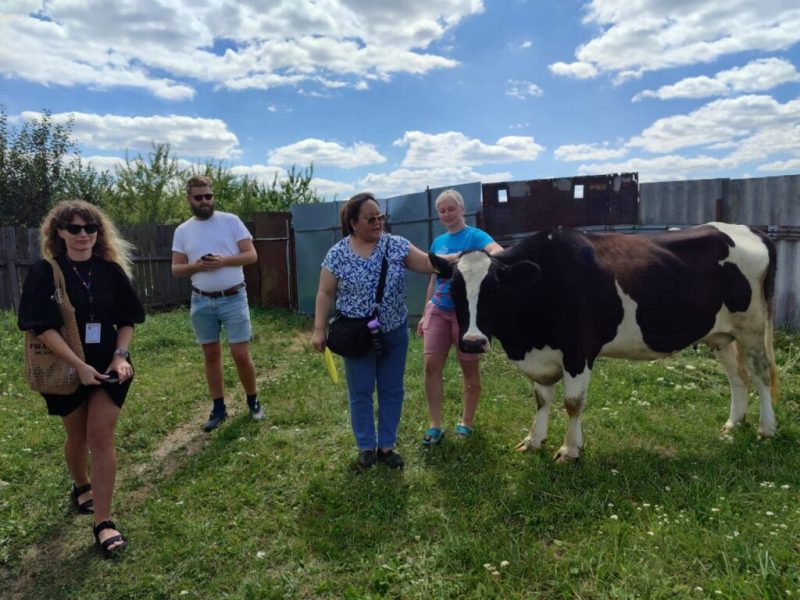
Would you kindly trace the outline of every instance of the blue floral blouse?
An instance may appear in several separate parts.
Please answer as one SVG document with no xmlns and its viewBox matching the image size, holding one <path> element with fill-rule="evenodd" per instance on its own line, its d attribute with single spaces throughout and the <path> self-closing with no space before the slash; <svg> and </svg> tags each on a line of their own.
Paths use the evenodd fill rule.
<svg viewBox="0 0 800 600">
<path fill-rule="evenodd" d="M 371 256 L 365 259 L 354 253 L 350 244 L 350 236 L 345 237 L 330 248 L 321 264 L 337 278 L 336 310 L 349 317 L 356 318 L 369 316 L 375 308 L 375 299 L 384 251 L 387 251 L 388 265 L 383 299 L 379 311 L 379 320 L 384 331 L 390 331 L 406 323 L 408 313 L 406 302 L 407 293 L 404 262 L 410 251 L 410 243 L 407 239 L 383 232 Z"/>
</svg>

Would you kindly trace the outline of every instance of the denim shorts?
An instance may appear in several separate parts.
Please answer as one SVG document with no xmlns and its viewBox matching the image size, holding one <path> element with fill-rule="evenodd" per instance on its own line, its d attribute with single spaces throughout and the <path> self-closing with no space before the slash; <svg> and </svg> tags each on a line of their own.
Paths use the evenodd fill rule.
<svg viewBox="0 0 800 600">
<path fill-rule="evenodd" d="M 252 329 L 246 291 L 242 286 L 235 295 L 212 298 L 192 292 L 191 301 L 191 319 L 197 342 L 202 345 L 220 341 L 220 328 L 224 327 L 228 343 L 238 343 L 251 341 L 252 335 Z"/>
</svg>

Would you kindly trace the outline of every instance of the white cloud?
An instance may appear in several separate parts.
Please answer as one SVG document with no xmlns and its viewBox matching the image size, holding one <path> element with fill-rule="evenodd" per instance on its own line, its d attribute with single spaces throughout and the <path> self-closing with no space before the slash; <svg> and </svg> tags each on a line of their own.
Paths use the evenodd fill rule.
<svg viewBox="0 0 800 600">
<path fill-rule="evenodd" d="M 716 144 L 729 145 L 733 143 L 739 144 L 763 130 L 779 131 L 785 128 L 795 128 L 800 121 L 800 98 L 783 104 L 768 96 L 748 95 L 730 99 L 722 99 L 711 102 L 686 115 L 678 115 L 659 119 L 639 135 L 632 138 L 627 145 L 656 153 L 665 153 L 693 146 L 710 146 Z"/>
<path fill-rule="evenodd" d="M 529 81 L 513 80 L 508 80 L 508 86 L 505 93 L 509 96 L 518 98 L 523 100 L 527 98 L 538 97 L 542 96 L 544 92 L 539 86 Z"/>
<path fill-rule="evenodd" d="M 771 163 L 763 164 L 758 166 L 758 171 L 769 171 L 776 172 L 796 171 L 800 170 L 800 157 L 797 158 L 783 161 L 776 161 Z"/>
<path fill-rule="evenodd" d="M 572 77 L 576 79 L 590 79 L 596 77 L 599 73 L 597 68 L 590 63 L 586 62 L 575 62 L 571 63 L 557 62 L 549 65 L 549 68 L 554 74 L 563 76 Z"/>
<path fill-rule="evenodd" d="M 633 172 L 639 172 L 639 182 L 666 181 L 719 176 L 719 171 L 729 166 L 725 160 L 707 156 L 688 157 L 672 154 L 653 158 L 634 158 L 621 162 L 615 162 L 581 165 L 578 169 L 579 175 L 590 175 L 610 173 Z"/>
<path fill-rule="evenodd" d="M 577 48 L 575 54 L 577 61 L 571 64 L 560 62 L 549 66 L 555 74 L 586 79 L 591 70 L 613 73 L 617 82 L 641 76 L 645 72 L 700 63 L 710 63 L 726 55 L 752 51 L 772 52 L 786 49 L 800 41 L 800 8 L 797 3 L 784 0 L 709 0 L 701 2 L 694 0 L 638 0 L 631 2 L 616 0 L 592 0 L 587 4 L 584 22 L 600 32 L 595 38 Z"/>
<path fill-rule="evenodd" d="M 393 145 L 409 147 L 402 163 L 402 167 L 419 168 L 428 168 L 431 164 L 440 167 L 458 167 L 497 163 L 504 163 L 536 160 L 545 148 L 536 143 L 532 136 L 507 136 L 499 138 L 494 144 L 487 144 L 477 139 L 466 137 L 463 133 L 451 131 L 439 134 L 430 134 L 419 131 L 407 131 L 402 138 L 395 141 Z"/>
<path fill-rule="evenodd" d="M 312 138 L 308 138 L 295 143 L 269 151 L 268 162 L 272 164 L 287 165 L 297 164 L 306 165 L 312 162 L 316 165 L 325 166 L 333 166 L 341 168 L 353 168 L 373 164 L 385 163 L 387 159 L 377 151 L 373 145 L 360 142 L 356 143 L 349 147 L 343 146 L 339 143 Z"/>
<path fill-rule="evenodd" d="M 557 160 L 564 161 L 597 160 L 606 160 L 616 158 L 621 158 L 627 154 L 627 149 L 623 148 L 612 148 L 608 147 L 608 142 L 604 142 L 602 145 L 592 144 L 585 144 L 563 145 L 559 147 L 554 151 L 554 155 Z"/>
<path fill-rule="evenodd" d="M 424 190 L 426 186 L 435 187 L 480 181 L 480 182 L 507 181 L 513 179 L 513 174 L 509 172 L 481 173 L 465 166 L 457 167 L 450 167 L 422 169 L 398 169 L 394 171 L 385 173 L 371 173 L 359 180 L 358 189 L 371 191 L 382 196 L 389 196 L 415 192 Z"/>
<path fill-rule="evenodd" d="M 87 86 L 99 89 L 126 86 L 141 88 L 165 100 L 189 100 L 195 95 L 193 86 L 204 81 L 231 89 L 265 89 L 276 86 L 305 84 L 331 90 L 347 86 L 366 90 L 368 80 L 388 81 L 396 73 L 425 74 L 434 69 L 455 67 L 458 61 L 425 50 L 467 16 L 483 12 L 482 0 L 408 0 L 402 3 L 374 3 L 351 0 L 283 0 L 266 3 L 256 0 L 225 0 L 209 3 L 191 3 L 186 0 L 143 2 L 136 0 L 52 0 L 37 2 L 16 1 L 5 5 L 0 25 L 0 74 L 48 85 Z"/>
<path fill-rule="evenodd" d="M 78 143 L 88 148 L 117 151 L 124 149 L 141 152 L 148 152 L 154 143 L 168 143 L 175 154 L 184 156 L 223 159 L 235 157 L 240 154 L 238 139 L 221 119 L 201 118 L 176 115 L 133 116 L 101 115 L 76 112 L 53 114 L 52 118 L 55 123 L 64 123 L 73 118 L 73 134 Z M 23 112 L 22 117 L 28 120 L 40 117 L 40 113 Z"/>
<path fill-rule="evenodd" d="M 525 40 L 520 46 L 521 49 L 527 49 L 531 47 L 532 47 L 532 42 L 529 40 Z"/>
<path fill-rule="evenodd" d="M 719 95 L 765 91 L 786 83 L 800 81 L 800 74 L 791 62 L 777 58 L 767 58 L 752 61 L 741 67 L 719 72 L 713 77 L 703 76 L 687 78 L 674 84 L 663 86 L 656 90 L 646 90 L 634 96 L 633 102 L 649 97 L 665 100 L 676 98 L 698 98 Z"/>
<path fill-rule="evenodd" d="M 115 173 L 117 168 L 125 165 L 125 159 L 120 157 L 95 155 L 96 156 L 81 157 L 82 161 L 90 165 L 99 172 L 107 171 L 113 174 Z"/>
</svg>

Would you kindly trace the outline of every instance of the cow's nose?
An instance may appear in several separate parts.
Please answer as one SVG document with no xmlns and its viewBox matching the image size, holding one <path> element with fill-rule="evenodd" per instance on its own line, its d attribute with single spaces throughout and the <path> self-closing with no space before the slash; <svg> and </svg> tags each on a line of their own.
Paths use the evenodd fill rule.
<svg viewBox="0 0 800 600">
<path fill-rule="evenodd" d="M 485 335 L 478 333 L 471 333 L 469 334 L 465 334 L 462 339 L 462 351 L 469 353 L 483 353 L 488 351 L 490 347 L 489 340 Z"/>
</svg>

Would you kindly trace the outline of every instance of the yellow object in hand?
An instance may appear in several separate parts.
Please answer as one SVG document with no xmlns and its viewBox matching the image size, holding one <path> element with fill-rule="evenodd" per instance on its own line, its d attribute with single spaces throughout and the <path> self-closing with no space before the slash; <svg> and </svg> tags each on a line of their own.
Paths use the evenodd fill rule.
<svg viewBox="0 0 800 600">
<path fill-rule="evenodd" d="M 336 365 L 335 360 L 332 353 L 327 346 L 324 351 L 324 360 L 329 374 L 334 384 L 338 384 L 339 382 L 338 371 Z"/>
</svg>

